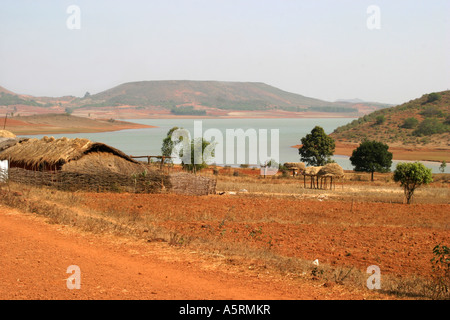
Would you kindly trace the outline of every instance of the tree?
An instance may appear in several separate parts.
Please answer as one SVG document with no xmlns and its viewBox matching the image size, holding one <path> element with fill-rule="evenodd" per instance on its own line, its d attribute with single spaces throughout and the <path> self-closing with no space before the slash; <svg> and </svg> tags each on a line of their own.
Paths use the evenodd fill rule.
<svg viewBox="0 0 450 320">
<path fill-rule="evenodd" d="M 371 181 L 374 181 L 373 176 L 375 172 L 389 172 L 392 164 L 392 153 L 388 151 L 389 146 L 381 142 L 373 141 L 369 141 L 367 140 L 362 142 L 358 148 L 354 150 L 350 159 L 355 171 L 362 172 L 371 172 Z"/>
<path fill-rule="evenodd" d="M 183 138 L 184 137 L 180 137 L 177 141 L 172 141 L 172 135 L 175 130 L 181 129 L 183 128 L 176 127 L 172 127 L 168 132 L 166 136 L 163 140 L 161 151 L 162 152 L 162 156 L 168 157 L 172 156 L 173 148 L 174 150 L 175 145 L 181 142 Z M 172 163 L 172 161 L 170 158 L 166 160 L 167 162 Z"/>
<path fill-rule="evenodd" d="M 404 188 L 404 192 L 407 203 L 410 204 L 412 200 L 415 190 L 422 185 L 432 182 L 432 170 L 425 167 L 422 163 L 416 162 L 412 163 L 399 163 L 397 166 L 393 177 L 395 182 L 400 182 L 401 186 Z"/>
<path fill-rule="evenodd" d="M 310 131 L 312 132 L 301 139 L 302 146 L 299 149 L 299 153 L 301 156 L 301 161 L 305 162 L 309 165 L 316 166 L 322 166 L 330 162 L 335 149 L 335 143 L 333 139 L 325 133 L 324 128 L 317 126 Z"/>
<path fill-rule="evenodd" d="M 444 160 L 443 160 L 439 168 L 440 172 L 443 173 L 445 172 L 446 165 L 446 161 Z"/>
<path fill-rule="evenodd" d="M 196 173 L 196 172 L 208 167 L 207 163 L 210 159 L 209 160 L 209 156 L 214 156 L 214 151 L 209 155 L 206 154 L 205 150 L 211 143 L 203 138 L 199 138 L 193 139 L 191 141 L 190 159 L 189 163 L 182 162 L 183 169 Z M 181 150 L 181 157 L 183 157 L 183 153 Z"/>
</svg>

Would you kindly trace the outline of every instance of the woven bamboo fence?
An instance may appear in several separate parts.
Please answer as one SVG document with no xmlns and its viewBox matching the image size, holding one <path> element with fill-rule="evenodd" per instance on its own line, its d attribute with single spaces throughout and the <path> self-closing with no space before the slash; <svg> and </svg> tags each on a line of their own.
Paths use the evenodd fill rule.
<svg viewBox="0 0 450 320">
<path fill-rule="evenodd" d="M 35 171 L 18 168 L 9 168 L 8 180 L 12 182 L 36 186 L 41 186 L 52 187 L 60 190 L 69 191 L 108 192 L 156 193 L 166 192 L 182 194 L 197 195 L 202 195 L 215 194 L 216 190 L 216 180 L 206 177 L 185 173 L 165 174 L 160 171 L 153 171 L 131 175 L 126 175 L 107 171 L 90 174 L 66 171 Z"/>
</svg>

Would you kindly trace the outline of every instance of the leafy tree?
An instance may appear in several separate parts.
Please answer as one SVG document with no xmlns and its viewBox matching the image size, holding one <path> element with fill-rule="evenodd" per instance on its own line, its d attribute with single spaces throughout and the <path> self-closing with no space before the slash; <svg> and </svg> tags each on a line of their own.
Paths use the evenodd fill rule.
<svg viewBox="0 0 450 320">
<path fill-rule="evenodd" d="M 330 162 L 335 149 L 335 143 L 333 139 L 325 133 L 324 128 L 317 126 L 312 129 L 311 133 L 302 138 L 301 141 L 302 146 L 299 149 L 299 153 L 301 156 L 301 161 L 305 162 L 309 165 L 316 166 L 322 166 Z"/>
<path fill-rule="evenodd" d="M 440 172 L 443 173 L 445 172 L 446 165 L 446 161 L 444 160 L 443 160 L 439 168 Z"/>
<path fill-rule="evenodd" d="M 403 125 L 400 127 L 410 129 L 414 128 L 418 125 L 419 121 L 415 118 L 414 117 L 410 117 L 410 118 L 405 119 Z"/>
<path fill-rule="evenodd" d="M 373 141 L 369 141 L 367 140 L 362 142 L 358 148 L 354 150 L 350 159 L 355 171 L 362 172 L 371 172 L 371 181 L 374 181 L 373 177 L 375 172 L 389 172 L 392 164 L 392 153 L 388 151 L 389 146 L 381 142 Z"/>
<path fill-rule="evenodd" d="M 166 136 L 163 140 L 161 151 L 162 151 L 162 156 L 170 157 L 172 154 L 173 149 L 177 143 L 181 142 L 181 141 L 183 137 L 180 137 L 178 141 L 172 141 L 172 135 L 175 130 L 181 129 L 183 128 L 176 127 L 172 127 L 168 132 Z M 165 161 L 171 162 L 171 160 L 169 159 Z"/>
<path fill-rule="evenodd" d="M 203 138 L 198 138 L 196 139 L 192 139 L 191 142 L 190 159 L 190 163 L 186 163 L 182 162 L 183 169 L 196 173 L 196 172 L 208 167 L 207 162 L 211 159 L 208 159 L 208 155 L 206 154 L 205 150 L 211 143 Z M 214 156 L 214 152 L 212 152 L 210 156 Z M 181 152 L 181 157 L 183 157 L 183 152 Z"/>
<path fill-rule="evenodd" d="M 432 174 L 431 169 L 426 168 L 422 163 L 416 162 L 414 163 L 399 163 L 397 166 L 393 177 L 395 182 L 400 182 L 401 186 L 404 188 L 404 192 L 407 203 L 410 204 L 412 200 L 415 190 L 422 185 L 432 182 Z"/>
</svg>

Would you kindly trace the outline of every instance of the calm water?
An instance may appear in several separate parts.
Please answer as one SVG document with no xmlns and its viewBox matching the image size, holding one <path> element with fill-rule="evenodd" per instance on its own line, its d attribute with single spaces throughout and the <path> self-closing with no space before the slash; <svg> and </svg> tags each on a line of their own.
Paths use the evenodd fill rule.
<svg viewBox="0 0 450 320">
<path fill-rule="evenodd" d="M 221 131 L 225 141 L 226 133 L 226 129 L 255 129 L 257 133 L 261 129 L 267 129 L 269 140 L 266 144 L 270 154 L 270 129 L 279 129 L 279 157 L 281 163 L 288 162 L 298 162 L 300 159 L 297 149 L 290 147 L 300 143 L 301 138 L 308 134 L 317 125 L 322 127 L 328 134 L 334 131 L 337 127 L 345 124 L 351 122 L 354 118 L 314 118 L 310 119 L 300 118 L 295 118 L 291 119 L 201 119 L 203 132 L 210 128 L 215 128 Z M 194 119 L 134 119 L 128 121 L 156 126 L 156 128 L 123 130 L 114 132 L 67 134 L 53 135 L 56 139 L 64 136 L 70 138 L 85 138 L 110 145 L 122 151 L 127 154 L 135 156 L 146 155 L 160 155 L 162 142 L 168 131 L 173 127 L 182 127 L 189 130 L 192 136 L 194 135 Z M 334 156 L 333 159 L 345 169 L 349 170 L 353 169 L 348 157 L 344 156 Z M 422 162 L 428 167 L 437 173 L 440 164 L 432 162 Z M 393 161 L 393 170 L 396 165 L 399 161 Z M 45 135 L 28 136 L 40 138 Z M 248 159 L 248 153 L 245 158 Z"/>
</svg>

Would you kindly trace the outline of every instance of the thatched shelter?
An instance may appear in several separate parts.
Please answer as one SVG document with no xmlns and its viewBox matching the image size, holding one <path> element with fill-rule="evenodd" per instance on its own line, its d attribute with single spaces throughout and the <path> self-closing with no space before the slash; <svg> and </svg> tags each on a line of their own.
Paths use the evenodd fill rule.
<svg viewBox="0 0 450 320">
<path fill-rule="evenodd" d="M 327 182 L 327 178 L 330 178 L 330 190 L 333 186 L 333 178 L 343 178 L 344 176 L 344 172 L 343 168 L 336 163 L 329 163 L 324 166 L 317 172 L 317 176 L 321 178 L 321 186 L 323 180 L 324 184 L 324 188 L 326 188 Z"/>
<path fill-rule="evenodd" d="M 45 137 L 41 139 L 23 139 L 4 150 L 0 154 L 0 160 L 9 160 L 11 168 L 15 167 L 38 171 L 67 171 L 93 173 L 101 171 L 106 171 L 119 172 L 125 174 L 130 174 L 136 172 L 141 172 L 145 169 L 140 163 L 134 160 L 119 150 L 102 143 L 93 142 L 87 139 L 72 139 L 64 138 L 56 139 L 52 137 Z"/>
<path fill-rule="evenodd" d="M 308 167 L 303 171 L 304 181 L 304 186 L 306 189 L 306 176 L 309 176 L 311 179 L 311 188 L 318 188 L 318 183 L 319 185 L 317 173 L 320 171 L 322 167 L 320 166 L 314 167 L 316 166 L 311 166 L 313 167 Z"/>
<path fill-rule="evenodd" d="M 306 166 L 304 162 L 286 162 L 285 164 L 284 162 L 284 167 L 289 170 L 292 170 L 293 176 L 303 173 L 303 172 L 306 168 Z"/>
</svg>

